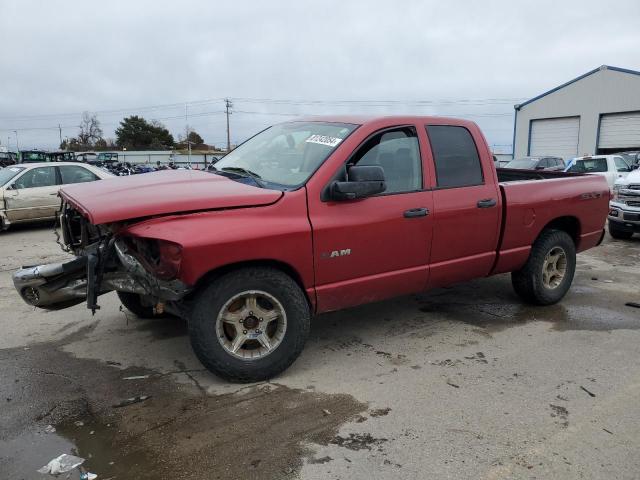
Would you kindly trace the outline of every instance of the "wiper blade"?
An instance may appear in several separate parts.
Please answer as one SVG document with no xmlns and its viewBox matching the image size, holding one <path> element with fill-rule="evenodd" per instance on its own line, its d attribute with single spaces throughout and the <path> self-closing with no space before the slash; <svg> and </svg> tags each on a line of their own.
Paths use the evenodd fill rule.
<svg viewBox="0 0 640 480">
<path fill-rule="evenodd" d="M 263 182 L 260 175 L 247 169 L 240 167 L 224 167 L 219 170 L 216 169 L 216 171 L 219 171 L 235 173 L 247 177 L 252 178 L 259 187 L 263 188 L 264 186 Z"/>
</svg>

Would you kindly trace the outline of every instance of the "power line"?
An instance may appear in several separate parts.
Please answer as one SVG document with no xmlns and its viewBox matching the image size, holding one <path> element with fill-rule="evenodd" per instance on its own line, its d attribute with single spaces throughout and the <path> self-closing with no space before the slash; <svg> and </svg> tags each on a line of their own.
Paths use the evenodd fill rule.
<svg viewBox="0 0 640 480">
<path fill-rule="evenodd" d="M 526 98 L 478 98 L 414 100 L 317 100 L 238 97 L 234 98 L 215 98 L 182 102 L 113 109 L 94 110 L 88 109 L 84 110 L 93 114 L 108 115 L 122 114 L 132 112 L 146 113 L 157 110 L 181 108 L 185 106 L 202 106 L 228 100 L 243 103 L 280 105 L 355 107 L 378 107 L 403 105 L 408 106 L 432 106 L 455 105 L 481 106 L 511 104 L 524 100 Z M 80 115 L 84 112 L 49 113 L 11 116 L 0 116 L 0 120 L 30 120 L 68 117 Z"/>
</svg>

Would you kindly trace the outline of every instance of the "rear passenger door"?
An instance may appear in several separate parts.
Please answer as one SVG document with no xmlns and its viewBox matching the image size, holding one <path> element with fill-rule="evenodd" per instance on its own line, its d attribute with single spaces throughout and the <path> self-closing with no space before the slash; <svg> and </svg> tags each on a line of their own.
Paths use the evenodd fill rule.
<svg viewBox="0 0 640 480">
<path fill-rule="evenodd" d="M 463 126 L 445 125 L 428 125 L 426 128 L 436 175 L 433 191 L 433 237 L 431 249 L 429 288 L 443 286 L 470 279 L 487 275 L 493 266 L 498 242 L 501 216 L 501 198 L 494 171 L 490 166 L 491 159 L 486 148 L 477 149 L 476 144 L 485 145 L 479 131 L 473 133 Z"/>
</svg>

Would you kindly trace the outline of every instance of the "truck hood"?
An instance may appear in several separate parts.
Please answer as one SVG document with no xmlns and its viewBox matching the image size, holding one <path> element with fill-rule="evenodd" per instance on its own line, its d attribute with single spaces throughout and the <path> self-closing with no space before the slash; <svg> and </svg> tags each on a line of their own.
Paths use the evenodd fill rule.
<svg viewBox="0 0 640 480">
<path fill-rule="evenodd" d="M 216 174 L 194 170 L 168 170 L 65 186 L 60 191 L 60 196 L 78 210 L 95 225 L 153 216 L 209 210 L 250 207 L 272 204 L 279 200 L 284 194 L 280 191 L 265 189 L 241 183 Z"/>
<path fill-rule="evenodd" d="M 617 179 L 615 183 L 618 184 L 628 185 L 629 184 L 640 184 L 640 169 L 635 169 L 630 172 L 626 177 Z"/>
</svg>

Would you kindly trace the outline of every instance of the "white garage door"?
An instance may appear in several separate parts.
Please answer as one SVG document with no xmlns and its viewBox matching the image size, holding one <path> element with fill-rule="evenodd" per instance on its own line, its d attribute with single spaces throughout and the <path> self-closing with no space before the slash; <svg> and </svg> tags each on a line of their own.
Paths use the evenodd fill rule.
<svg viewBox="0 0 640 480">
<path fill-rule="evenodd" d="M 531 120 L 529 155 L 533 156 L 546 155 L 560 156 L 566 159 L 574 157 L 578 154 L 578 142 L 580 119 L 579 117 L 564 117 L 560 118 L 535 120 Z"/>
<path fill-rule="evenodd" d="M 598 140 L 598 148 L 624 148 L 635 149 L 640 147 L 640 112 L 633 112 L 631 113 L 619 113 L 602 115 L 600 123 L 600 128 Z"/>
</svg>

